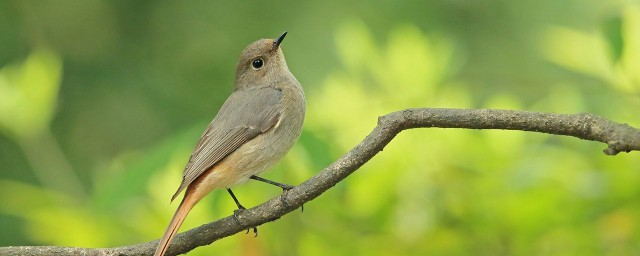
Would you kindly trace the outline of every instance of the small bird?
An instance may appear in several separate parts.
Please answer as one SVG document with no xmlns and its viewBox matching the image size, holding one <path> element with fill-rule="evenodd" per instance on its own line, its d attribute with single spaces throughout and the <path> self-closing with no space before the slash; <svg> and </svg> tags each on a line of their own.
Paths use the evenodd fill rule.
<svg viewBox="0 0 640 256">
<path fill-rule="evenodd" d="M 182 182 L 173 196 L 172 201 L 183 191 L 185 191 L 183 199 L 176 211 L 159 244 L 154 255 L 163 256 L 168 249 L 170 243 L 189 212 L 202 198 L 214 189 L 226 188 L 240 210 L 244 209 L 229 187 L 253 179 L 281 187 L 285 191 L 293 187 L 256 176 L 270 168 L 282 158 L 300 136 L 305 115 L 306 103 L 303 90 L 300 84 L 289 70 L 280 46 L 287 33 L 286 31 L 276 39 L 261 39 L 252 43 L 243 50 L 236 68 L 235 89 L 222 106 L 213 120 L 205 130 L 195 148 L 184 170 Z"/>
</svg>

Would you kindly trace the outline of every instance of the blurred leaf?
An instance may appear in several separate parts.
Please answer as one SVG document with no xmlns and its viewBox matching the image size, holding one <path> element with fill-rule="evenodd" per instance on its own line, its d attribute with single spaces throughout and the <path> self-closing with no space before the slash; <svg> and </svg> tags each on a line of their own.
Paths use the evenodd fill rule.
<svg viewBox="0 0 640 256">
<path fill-rule="evenodd" d="M 41 48 L 33 51 L 24 62 L 3 67 L 0 71 L 0 128 L 7 130 L 9 134 L 23 138 L 31 136 L 38 133 L 47 128 L 54 114 L 60 82 L 62 70 L 62 61 L 56 53 L 45 48 Z"/>
<path fill-rule="evenodd" d="M 66 196 L 55 191 L 18 182 L 4 180 L 0 180 L 0 199 L 3 203 L 0 208 L 4 212 L 24 219 L 26 224 L 25 229 L 32 239 L 44 244 L 74 246 L 103 246 L 108 245 L 109 237 L 117 233 L 117 228 L 101 221 L 100 217 L 85 207 L 74 203 L 75 199 Z"/>
<path fill-rule="evenodd" d="M 604 34 L 605 38 L 610 46 L 612 53 L 612 61 L 617 62 L 622 58 L 623 49 L 625 48 L 622 33 L 622 19 L 619 17 L 613 17 L 604 22 Z"/>
<path fill-rule="evenodd" d="M 122 154 L 120 159 L 115 159 L 113 163 L 113 167 L 103 174 L 96 177 L 95 181 L 96 187 L 94 199 L 92 203 L 100 210 L 112 209 L 118 205 L 122 205 L 122 200 L 134 198 L 144 193 L 148 189 L 144 186 L 149 183 L 150 178 L 161 171 L 168 170 L 177 177 L 188 159 L 188 154 L 190 145 L 195 145 L 195 141 L 198 135 L 197 130 L 201 129 L 201 126 L 194 126 L 194 128 L 172 136 L 142 153 L 136 153 Z M 162 186 L 163 191 L 169 191 L 172 190 Z M 168 202 L 170 197 L 166 197 Z"/>
<path fill-rule="evenodd" d="M 547 30 L 541 44 L 543 54 L 552 62 L 573 71 L 598 78 L 613 87 L 624 92 L 633 93 L 640 93 L 640 65 L 637 61 L 640 57 L 640 5 L 634 2 L 625 2 L 621 19 L 613 19 L 608 22 L 603 35 L 595 32 L 584 32 L 565 27 L 552 27 Z"/>
<path fill-rule="evenodd" d="M 627 82 L 628 84 L 621 85 L 625 90 L 640 93 L 640 64 L 638 60 L 640 60 L 640 4 L 636 2 L 636 4 L 630 4 L 624 8 L 623 14 L 622 37 L 624 41 L 624 44 L 622 60 L 618 75 L 623 77 L 623 82 Z"/>
<path fill-rule="evenodd" d="M 546 31 L 541 43 L 543 54 L 552 62 L 568 69 L 605 80 L 610 81 L 613 76 L 613 72 L 610 58 L 606 43 L 601 36 L 596 33 L 583 32 L 578 30 L 565 27 L 550 27 Z"/>
</svg>

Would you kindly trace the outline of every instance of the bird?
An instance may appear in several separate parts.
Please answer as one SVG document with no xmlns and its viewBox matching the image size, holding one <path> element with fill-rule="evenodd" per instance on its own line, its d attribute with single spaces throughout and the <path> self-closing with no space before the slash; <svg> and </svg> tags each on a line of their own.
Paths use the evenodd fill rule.
<svg viewBox="0 0 640 256">
<path fill-rule="evenodd" d="M 256 176 L 272 167 L 285 155 L 298 139 L 301 133 L 306 111 L 306 102 L 302 86 L 290 71 L 280 46 L 287 34 L 286 31 L 274 39 L 260 39 L 248 45 L 242 52 L 236 67 L 235 88 L 201 136 L 183 171 L 182 182 L 172 197 L 171 202 L 184 190 L 183 199 L 174 214 L 155 251 L 155 256 L 163 256 L 167 251 L 172 240 L 189 212 L 202 198 L 215 189 L 226 189 L 238 207 L 234 214 L 237 220 L 236 211 L 245 209 L 232 192 L 231 187 L 252 179 L 278 186 L 286 191 L 294 187 Z M 253 227 L 256 234 L 258 229 Z"/>
</svg>

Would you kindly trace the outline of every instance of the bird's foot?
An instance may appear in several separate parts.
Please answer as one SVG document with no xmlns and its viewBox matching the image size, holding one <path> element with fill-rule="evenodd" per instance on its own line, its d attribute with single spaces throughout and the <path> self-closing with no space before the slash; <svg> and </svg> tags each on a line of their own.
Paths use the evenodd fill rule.
<svg viewBox="0 0 640 256">
<path fill-rule="evenodd" d="M 286 198 L 289 191 L 290 190 L 294 188 L 294 186 L 283 184 L 284 185 L 280 187 L 283 189 L 283 192 L 280 197 L 281 202 L 286 206 L 291 206 L 287 203 L 287 199 Z M 301 212 L 304 212 L 304 205 L 302 205 L 301 208 Z"/>
<path fill-rule="evenodd" d="M 239 215 L 244 211 L 247 209 L 241 205 L 238 209 L 234 210 L 233 217 L 236 222 L 240 225 L 242 225 L 242 224 L 239 219 Z M 253 229 L 254 237 L 257 237 L 258 235 L 258 231 L 256 226 L 248 228 L 245 234 L 247 234 L 249 233 L 251 229 Z"/>
<path fill-rule="evenodd" d="M 246 208 L 245 207 L 241 207 L 239 208 L 235 210 L 234 209 L 233 216 L 235 221 L 239 224 L 241 224 L 239 220 L 239 216 L 242 212 L 246 210 Z"/>
</svg>

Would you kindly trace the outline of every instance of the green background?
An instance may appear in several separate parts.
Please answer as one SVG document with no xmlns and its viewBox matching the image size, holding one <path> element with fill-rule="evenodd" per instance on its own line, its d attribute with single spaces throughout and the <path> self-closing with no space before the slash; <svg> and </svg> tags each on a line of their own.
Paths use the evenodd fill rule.
<svg viewBox="0 0 640 256">
<path fill-rule="evenodd" d="M 181 172 L 198 137 L 232 90 L 236 61 L 243 48 L 256 39 L 276 37 L 285 30 L 290 32 L 282 45 L 290 68 L 306 90 L 308 109 L 303 135 L 284 160 L 264 177 L 294 185 L 304 181 L 350 149 L 376 125 L 377 116 L 410 107 L 489 108 L 568 113 L 588 112 L 640 128 L 640 4 L 636 1 L 567 0 L 391 1 L 238 2 L 190 1 L 80 1 L 70 0 L 20 1 L 0 1 L 0 245 L 45 245 L 108 247 L 140 243 L 160 238 L 177 204 L 168 201 L 180 182 Z M 298 211 L 260 227 L 260 237 L 238 234 L 192 251 L 191 255 L 640 255 L 640 155 L 636 152 L 610 157 L 601 152 L 606 145 L 567 137 L 511 131 L 473 131 L 454 129 L 420 129 L 403 132 L 381 153 L 354 174 Z M 224 191 L 215 191 L 192 210 L 181 230 L 185 230 L 230 215 L 236 206 Z M 280 189 L 251 181 L 234 189 L 245 206 L 253 206 L 280 194 Z"/>
</svg>

